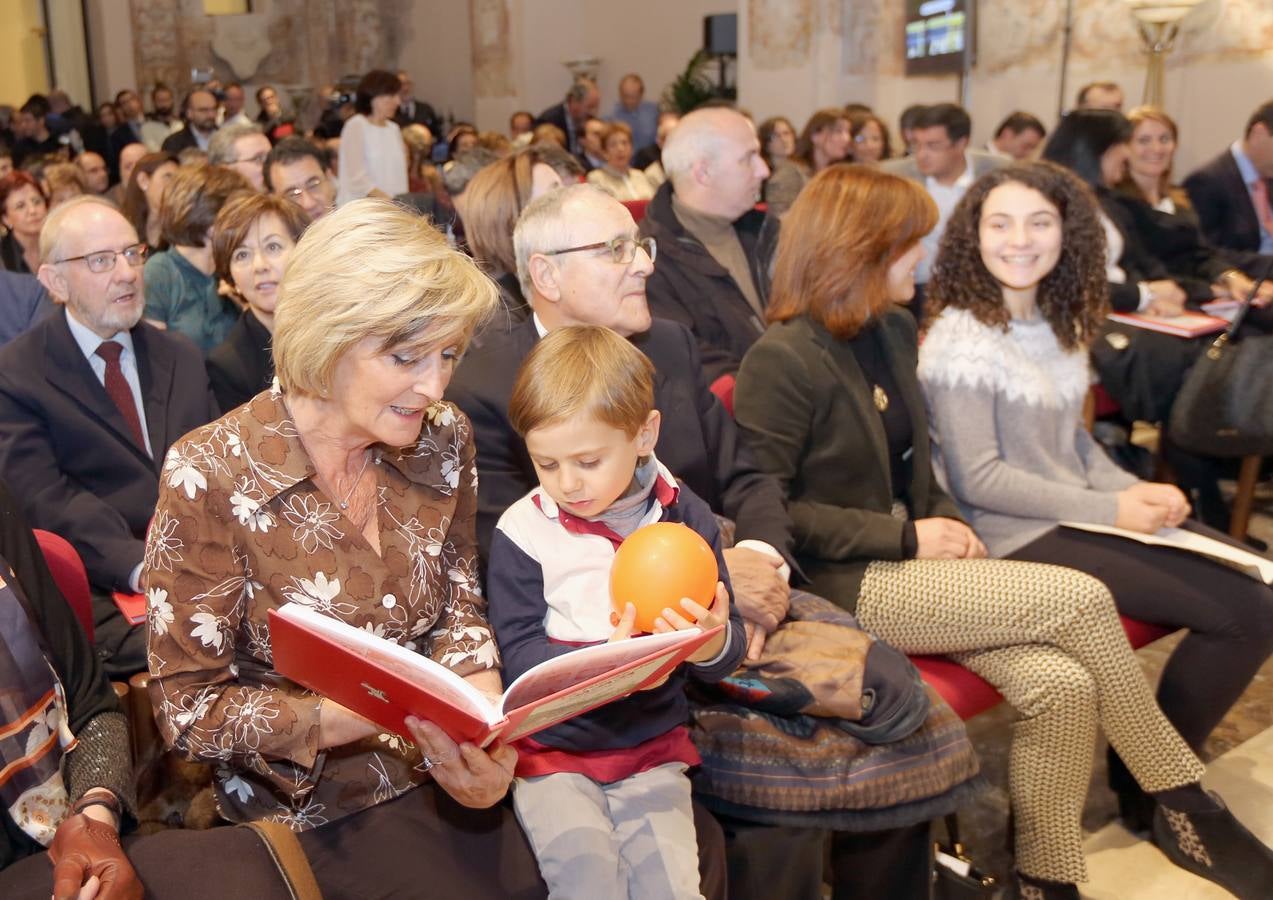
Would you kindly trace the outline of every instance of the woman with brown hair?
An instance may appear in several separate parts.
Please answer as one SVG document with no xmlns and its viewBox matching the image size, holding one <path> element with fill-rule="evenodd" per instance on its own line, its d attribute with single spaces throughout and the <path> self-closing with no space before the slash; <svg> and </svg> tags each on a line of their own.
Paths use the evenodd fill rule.
<svg viewBox="0 0 1273 900">
<path fill-rule="evenodd" d="M 601 135 L 601 144 L 603 152 L 603 165 L 588 172 L 586 180 L 622 202 L 652 199 L 656 189 L 643 171 L 630 167 L 633 153 L 631 128 L 625 122 L 614 122 L 607 125 Z"/>
<path fill-rule="evenodd" d="M 562 179 L 538 148 L 533 145 L 523 150 L 485 166 L 471 179 L 464 193 L 468 202 L 465 233 L 474 258 L 497 283 L 509 325 L 522 321 L 530 314 L 529 305 L 520 288 L 513 245 L 513 230 L 522 211 L 531 200 L 563 185 Z"/>
<path fill-rule="evenodd" d="M 774 169 L 764 188 L 764 198 L 770 210 L 781 216 L 785 213 L 809 179 L 829 166 L 848 158 L 852 142 L 849 115 L 843 108 L 827 108 L 814 113 L 806 123 L 796 142 L 794 153 Z"/>
<path fill-rule="evenodd" d="M 934 455 L 944 484 L 995 556 L 1072 567 L 1100 579 L 1110 589 L 1119 612 L 1176 630 L 1190 630 L 1166 663 L 1157 694 L 1164 713 L 1193 749 L 1198 750 L 1273 650 L 1273 593 L 1267 585 L 1195 555 L 1057 526 L 1064 520 L 1114 526 L 1145 533 L 1182 524 L 1189 504 L 1176 486 L 1143 482 L 1114 464 L 1082 425 L 1082 406 L 1090 385 L 1087 347 L 1103 321 L 1106 309 L 1103 232 L 1091 195 L 1076 177 L 1049 163 L 1025 163 L 995 170 L 972 186 L 948 222 L 930 284 L 930 308 L 937 313 L 919 354 L 919 372 L 932 418 Z M 1193 870 L 1168 822 L 1154 823 L 1155 805 L 1112 752 L 1109 770 L 1122 815 L 1132 830 L 1151 830 L 1167 855 Z"/>
<path fill-rule="evenodd" d="M 1107 587 L 1087 574 L 1055 566 L 987 559 L 985 547 L 934 478 L 923 397 L 916 375 L 917 330 L 903 304 L 914 294 L 914 270 L 924 251 L 919 240 L 937 223 L 937 208 L 920 185 L 872 168 L 834 166 L 814 177 L 787 214 L 780 237 L 768 315 L 772 325 L 744 357 L 735 389 L 735 413 L 761 465 L 788 490 L 800 564 L 817 594 L 852 603 L 862 627 L 908 653 L 945 654 L 992 682 L 1021 716 L 1014 726 L 1008 781 L 1015 818 L 1016 898 L 1078 898 L 1074 882 L 1086 880 L 1081 814 L 1088 787 L 1096 729 L 1100 725 L 1143 787 L 1175 815 L 1197 826 L 1199 805 L 1211 802 L 1196 784 L 1205 768 L 1160 712 L 1127 642 Z M 1222 867 L 1227 865 L 1236 838 L 1202 839 Z"/>
<path fill-rule="evenodd" d="M 163 195 L 168 185 L 176 175 L 179 166 L 176 155 L 164 152 L 146 154 L 135 165 L 124 193 L 121 210 L 145 243 L 153 250 L 165 249 L 161 236 L 159 212 Z"/>
<path fill-rule="evenodd" d="M 863 163 L 873 163 L 888 159 L 892 157 L 890 134 L 887 126 L 881 118 L 869 111 L 860 110 L 851 114 L 849 120 L 852 141 L 849 154 L 853 161 Z"/>
<path fill-rule="evenodd" d="M 251 189 L 247 180 L 235 171 L 221 166 L 182 166 L 164 194 L 160 211 L 160 234 L 168 249 L 148 257 L 144 271 L 147 320 L 184 333 L 205 353 L 222 342 L 238 319 L 240 310 L 235 303 L 220 294 L 212 255 L 211 236 L 213 224 L 220 209 L 235 191 Z"/>
</svg>

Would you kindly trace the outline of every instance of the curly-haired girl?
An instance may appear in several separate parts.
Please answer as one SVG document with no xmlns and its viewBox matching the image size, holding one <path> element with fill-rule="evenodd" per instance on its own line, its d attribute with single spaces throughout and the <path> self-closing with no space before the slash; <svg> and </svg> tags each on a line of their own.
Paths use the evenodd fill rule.
<svg viewBox="0 0 1273 900">
<path fill-rule="evenodd" d="M 1273 649 L 1273 591 L 1262 583 L 1198 557 L 1111 536 L 1057 527 L 1064 520 L 1114 526 L 1145 533 L 1184 523 L 1190 507 L 1175 486 L 1144 482 L 1117 467 L 1083 427 L 1081 413 L 1089 385 L 1088 343 L 1101 323 L 1108 303 L 1103 230 L 1092 193 L 1079 179 L 1055 164 L 1016 164 L 985 175 L 965 194 L 944 232 L 928 295 L 934 317 L 919 354 L 919 373 L 930 415 L 934 463 L 940 479 L 993 556 L 1078 569 L 1104 582 L 1121 613 L 1168 627 L 1189 629 L 1164 670 L 1158 694 L 1161 711 L 1196 752 Z M 1205 793 L 1183 789 L 1144 794 L 1144 777 L 1127 755 L 1128 766 L 1111 750 L 1110 775 L 1124 818 L 1133 830 L 1152 828 L 1154 839 L 1173 861 L 1244 896 L 1259 896 L 1255 873 L 1271 871 L 1273 857 Z M 1198 834 L 1231 852 L 1244 845 L 1250 869 L 1202 866 L 1191 853 L 1175 812 L 1185 806 Z M 1073 880 L 1054 870 L 1054 880 Z"/>
</svg>

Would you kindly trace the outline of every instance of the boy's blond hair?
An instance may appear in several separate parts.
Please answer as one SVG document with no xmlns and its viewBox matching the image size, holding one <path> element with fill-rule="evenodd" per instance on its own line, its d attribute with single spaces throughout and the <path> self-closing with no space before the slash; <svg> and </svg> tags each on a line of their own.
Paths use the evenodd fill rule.
<svg viewBox="0 0 1273 900">
<path fill-rule="evenodd" d="M 647 420 L 654 407 L 654 368 L 649 359 L 624 338 L 607 327 L 589 326 L 561 326 L 536 344 L 519 369 L 509 403 L 509 415 L 512 426 L 523 439 L 532 430 L 583 414 L 634 437 Z"/>
</svg>

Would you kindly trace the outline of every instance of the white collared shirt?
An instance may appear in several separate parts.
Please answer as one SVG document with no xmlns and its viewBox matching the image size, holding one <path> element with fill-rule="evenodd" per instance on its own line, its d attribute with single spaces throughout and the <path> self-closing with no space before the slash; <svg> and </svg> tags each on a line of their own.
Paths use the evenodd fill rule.
<svg viewBox="0 0 1273 900">
<path fill-rule="evenodd" d="M 153 458 L 142 395 L 136 355 L 130 332 L 123 329 L 108 339 L 118 342 L 123 348 L 120 358 L 121 368 L 137 409 L 146 452 Z M 66 319 L 72 335 L 100 384 L 105 385 L 106 361 L 95 352 L 104 341 L 66 309 Z"/>
<path fill-rule="evenodd" d="M 924 183 L 927 191 L 936 204 L 939 212 L 939 221 L 932 231 L 921 240 L 927 252 L 916 268 L 916 283 L 925 285 L 931 277 L 931 270 L 944 229 L 951 214 L 975 179 L 972 155 L 966 152 L 964 172 L 950 185 L 943 184 L 932 176 L 926 176 Z"/>
<path fill-rule="evenodd" d="M 1254 184 L 1260 180 L 1260 176 L 1254 165 L 1244 151 L 1241 140 L 1237 140 L 1230 146 L 1230 151 L 1236 163 L 1247 190 L 1253 209 L 1255 208 Z M 1260 244 L 1259 253 L 1264 254 L 1273 254 L 1273 234 L 1266 230 L 1264 222 L 1259 220 L 1258 209 L 1256 209 L 1258 223 L 1260 232 Z"/>
</svg>

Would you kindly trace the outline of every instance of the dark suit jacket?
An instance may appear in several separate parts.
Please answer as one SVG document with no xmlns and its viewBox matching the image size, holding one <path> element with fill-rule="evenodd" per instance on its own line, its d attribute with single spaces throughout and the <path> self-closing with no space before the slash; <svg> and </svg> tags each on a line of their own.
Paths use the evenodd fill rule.
<svg viewBox="0 0 1273 900">
<path fill-rule="evenodd" d="M 1097 194 L 1102 210 L 1122 235 L 1124 243 L 1123 252 L 1117 261 L 1127 277 L 1124 283 L 1109 282 L 1110 298 L 1113 309 L 1120 312 L 1136 312 L 1140 302 L 1138 282 L 1170 279 L 1171 274 L 1163 263 L 1147 250 L 1137 229 L 1131 212 L 1113 191 L 1099 187 Z"/>
<path fill-rule="evenodd" d="M 412 100 L 413 108 L 409 114 L 403 106 L 399 106 L 394 115 L 394 121 L 401 127 L 416 123 L 422 124 L 429 128 L 435 140 L 440 140 L 446 136 L 440 133 L 441 125 L 435 110 L 430 104 L 419 100 Z"/>
<path fill-rule="evenodd" d="M 112 174 L 112 179 L 117 180 L 119 175 L 118 170 L 118 161 L 121 150 L 130 143 L 142 143 L 141 137 L 134 131 L 130 124 L 126 122 L 118 126 L 109 135 L 109 154 L 107 158 L 107 162 Z"/>
<path fill-rule="evenodd" d="M 1201 230 L 1208 242 L 1215 246 L 1241 252 L 1258 253 L 1261 240 L 1259 221 L 1247 188 L 1232 152 L 1227 149 L 1188 176 L 1183 184 L 1198 215 Z M 1273 195 L 1273 183 L 1269 192 Z"/>
<path fill-rule="evenodd" d="M 661 411 L 662 426 L 656 452 L 660 460 L 718 513 L 736 521 L 736 539 L 753 538 L 766 541 L 790 559 L 791 526 L 777 482 L 760 472 L 751 456 L 742 445 L 734 422 L 706 386 L 692 336 L 680 325 L 656 320 L 649 331 L 633 338 L 633 343 L 655 364 L 655 407 Z M 494 527 L 503 511 L 538 483 L 530 458 L 507 418 L 508 401 L 517 370 L 539 337 L 531 317 L 505 332 L 489 332 L 482 344 L 466 355 L 448 389 L 446 396 L 468 415 L 474 427 L 479 477 L 477 532 L 482 560 L 487 558 Z"/>
<path fill-rule="evenodd" d="M 747 300 L 729 272 L 713 258 L 700 241 L 688 232 L 676 217 L 672 205 L 672 183 L 664 182 L 650 203 L 641 226 L 641 233 L 656 239 L 658 260 L 647 282 L 647 296 L 652 315 L 679 322 L 690 329 L 697 340 L 709 382 L 736 371 L 746 351 L 764 333 L 765 324 Z M 777 223 L 758 211 L 748 211 L 734 225 L 750 264 L 751 274 L 762 305 L 767 302 L 769 264 L 777 233 Z"/>
<path fill-rule="evenodd" d="M 569 114 L 564 101 L 542 111 L 534 122 L 535 126 L 542 124 L 551 124 L 560 129 L 567 140 L 568 144 L 567 149 L 579 159 L 583 160 L 583 149 L 579 143 L 582 137 L 582 128 L 574 136 L 574 141 L 571 140 L 571 132 L 569 123 Z"/>
<path fill-rule="evenodd" d="M 206 362 L 208 379 L 222 414 L 245 403 L 270 385 L 274 375 L 271 347 L 271 334 L 251 311 L 245 311 L 229 332 L 225 340 L 209 352 Z"/>
<path fill-rule="evenodd" d="M 18 496 L 33 527 L 54 531 L 71 541 L 84 560 L 91 582 L 102 590 L 128 589 L 128 577 L 142 558 L 144 533 L 154 512 L 160 473 L 168 447 L 184 434 L 217 416 L 199 351 L 182 336 L 141 323 L 132 330 L 153 460 L 137 442 L 74 340 L 63 311 L 48 316 L 0 350 L 0 474 Z"/>
<path fill-rule="evenodd" d="M 190 128 L 186 126 L 167 136 L 161 146 L 162 151 L 177 154 L 186 149 L 198 146 L 197 140 Z"/>
<path fill-rule="evenodd" d="M 855 609 L 864 572 L 871 561 L 902 559 L 904 523 L 890 514 L 893 500 L 886 432 L 872 399 L 872 392 L 850 348 L 811 320 L 801 317 L 772 326 L 743 359 L 734 396 L 736 420 L 762 467 L 789 493 L 789 510 L 795 526 L 797 558 L 812 583 L 810 591 Z M 891 309 L 880 319 L 885 353 L 910 415 L 915 440 L 910 491 L 913 519 L 940 516 L 963 520 L 955 503 L 944 493 L 933 476 L 925 404 L 917 378 L 917 329 L 912 316 L 902 308 Z"/>
</svg>

